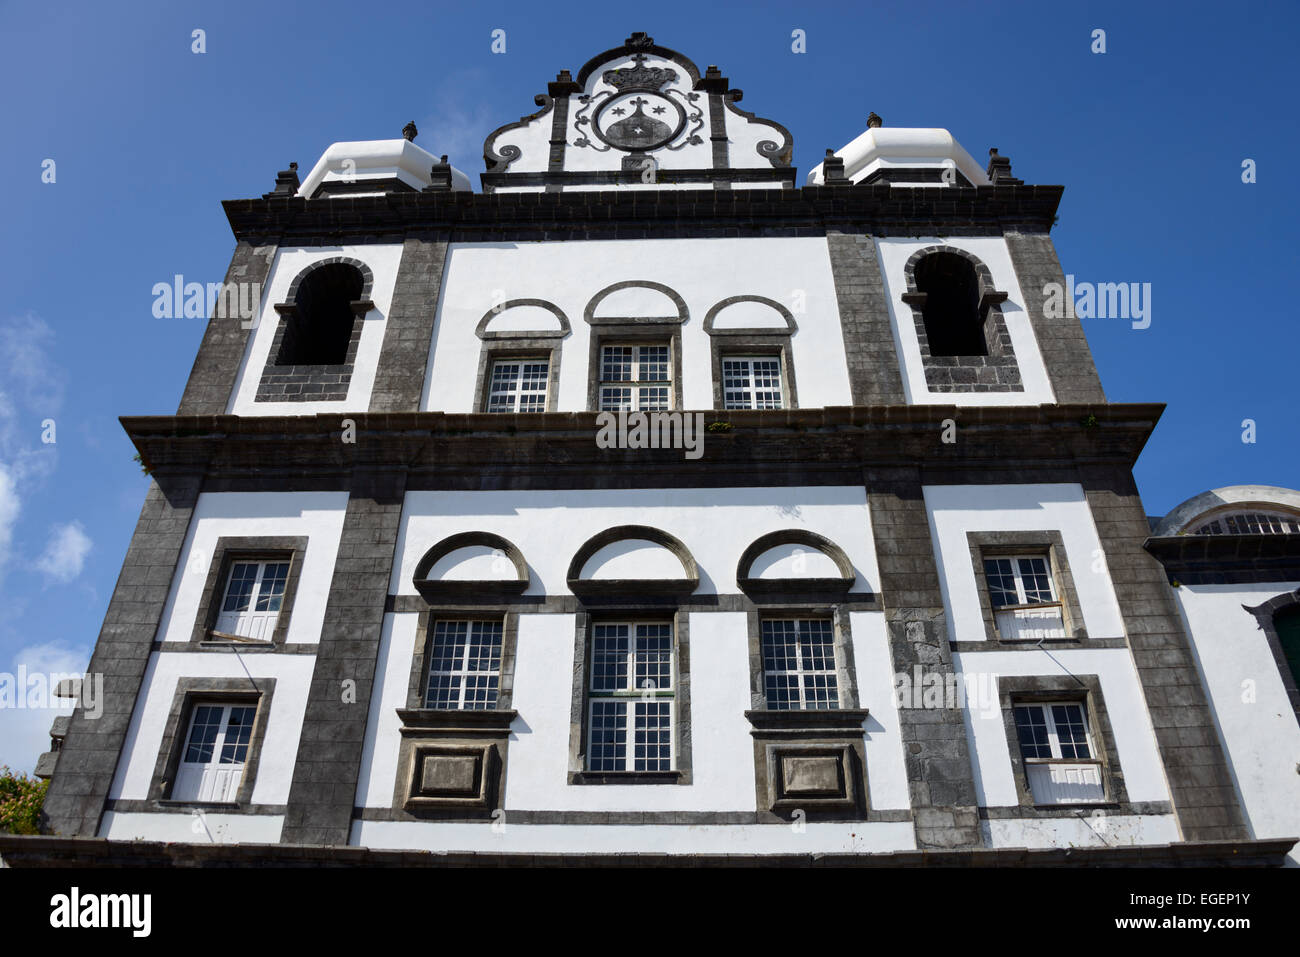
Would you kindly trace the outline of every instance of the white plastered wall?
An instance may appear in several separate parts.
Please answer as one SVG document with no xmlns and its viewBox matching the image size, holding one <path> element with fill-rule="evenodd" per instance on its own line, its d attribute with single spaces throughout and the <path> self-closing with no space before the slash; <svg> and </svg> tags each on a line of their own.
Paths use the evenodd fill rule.
<svg viewBox="0 0 1300 957">
<path fill-rule="evenodd" d="M 847 364 L 826 240 L 818 237 L 621 240 L 521 243 L 457 243 L 450 245 L 420 409 L 428 411 L 477 412 L 475 388 L 481 346 L 474 329 L 496 302 L 536 298 L 556 304 L 568 318 L 573 332 L 563 340 L 557 411 L 584 411 L 587 407 L 590 330 L 583 313 L 590 300 L 607 286 L 626 280 L 647 280 L 667 285 L 685 299 L 690 317 L 682 327 L 682 396 L 685 409 L 711 409 L 713 404 L 710 336 L 702 329 L 706 312 L 727 297 L 758 294 L 790 308 L 799 327 L 791 341 L 799 406 L 805 408 L 852 404 Z"/>
<path fill-rule="evenodd" d="M 226 413 L 240 415 L 309 415 L 322 412 L 363 411 L 368 409 L 402 251 L 402 244 L 375 244 L 322 247 L 282 247 L 278 249 L 261 300 L 256 325 L 249 338 Z M 373 276 L 370 297 L 376 307 L 356 321 L 363 323 L 346 400 L 318 402 L 255 402 L 257 389 L 270 354 L 280 317 L 273 306 L 286 301 L 292 281 L 310 264 L 338 256 L 356 259 L 369 267 Z"/>
</svg>

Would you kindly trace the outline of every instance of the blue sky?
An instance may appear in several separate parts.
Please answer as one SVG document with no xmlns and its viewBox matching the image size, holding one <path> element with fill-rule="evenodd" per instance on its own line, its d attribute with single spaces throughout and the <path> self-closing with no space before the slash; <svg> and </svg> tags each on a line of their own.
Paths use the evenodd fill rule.
<svg viewBox="0 0 1300 957">
<path fill-rule="evenodd" d="M 1232 484 L 1299 485 L 1295 402 L 1297 219 L 1294 45 L 1300 10 L 1295 3 L 703 3 L 682 5 L 393 3 L 368 7 L 325 0 L 307 5 L 252 3 L 0 4 L 0 119 L 9 146 L 0 151 L 0 253 L 7 295 L 0 307 L 0 670 L 79 670 L 87 663 L 147 486 L 116 416 L 174 413 L 203 331 L 203 320 L 153 318 L 151 288 L 178 273 L 190 281 L 221 282 L 234 244 L 219 201 L 262 195 L 291 159 L 305 172 L 332 141 L 392 138 L 413 118 L 423 146 L 478 179 L 483 138 L 491 129 L 531 112 L 547 81 L 641 29 L 704 65 L 715 62 L 745 94 L 742 106 L 791 128 L 800 180 L 825 152 L 859 135 L 873 109 L 891 126 L 947 127 L 977 160 L 996 145 L 1026 182 L 1067 186 L 1054 238 L 1064 268 L 1082 281 L 1151 282 L 1152 324 L 1142 331 L 1119 319 L 1084 321 L 1109 400 L 1166 402 L 1169 407 L 1136 470 L 1148 513 L 1159 514 L 1205 489 Z M 52 712 L 0 710 L 0 762 L 28 771 L 44 746 Z M 1258 183 L 1242 184 L 1241 163 L 1256 160 Z M 506 30 L 506 53 L 491 53 L 491 32 Z M 1106 53 L 1091 53 L 1093 29 L 1106 30 Z M 206 53 L 190 52 L 195 28 L 206 32 Z M 806 53 L 791 52 L 794 29 L 806 31 Z M 1255 444 L 1240 441 L 1246 418 L 1256 422 Z M 41 182 L 45 159 L 55 160 L 55 183 Z M 41 442 L 45 419 L 55 421 L 55 443 Z"/>
</svg>

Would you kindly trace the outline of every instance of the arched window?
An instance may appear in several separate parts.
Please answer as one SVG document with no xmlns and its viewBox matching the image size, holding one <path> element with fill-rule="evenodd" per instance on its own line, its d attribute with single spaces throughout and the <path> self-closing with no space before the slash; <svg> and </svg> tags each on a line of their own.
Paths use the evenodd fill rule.
<svg viewBox="0 0 1300 957">
<path fill-rule="evenodd" d="M 939 252 L 928 255 L 917 264 L 915 272 L 917 291 L 926 295 L 922 309 L 923 321 L 931 356 L 987 356 L 989 351 L 980 310 L 980 284 L 975 268 L 968 260 L 955 254 Z"/>
<path fill-rule="evenodd" d="M 274 361 L 276 366 L 313 365 L 341 365 L 346 362 L 354 324 L 358 320 L 352 303 L 361 300 L 366 281 L 360 270 L 348 263 L 339 262 L 321 266 L 313 270 L 302 279 L 293 302 L 293 308 L 284 317 L 284 334 Z"/>
<path fill-rule="evenodd" d="M 1294 514 L 1275 511 L 1251 510 L 1245 511 L 1222 512 L 1208 519 L 1196 523 L 1193 533 L 1199 535 L 1291 534 L 1300 533 L 1300 519 Z"/>
</svg>

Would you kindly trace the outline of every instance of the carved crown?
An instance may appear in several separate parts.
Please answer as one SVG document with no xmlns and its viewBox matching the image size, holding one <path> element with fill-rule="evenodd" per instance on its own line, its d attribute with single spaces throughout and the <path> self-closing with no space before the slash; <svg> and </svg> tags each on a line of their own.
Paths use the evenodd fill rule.
<svg viewBox="0 0 1300 957">
<path fill-rule="evenodd" d="M 639 53 L 634 57 L 635 67 L 603 71 L 602 77 L 603 81 L 621 91 L 634 89 L 658 91 L 665 84 L 678 79 L 678 74 L 675 70 L 659 67 L 645 66 L 645 54 Z"/>
</svg>

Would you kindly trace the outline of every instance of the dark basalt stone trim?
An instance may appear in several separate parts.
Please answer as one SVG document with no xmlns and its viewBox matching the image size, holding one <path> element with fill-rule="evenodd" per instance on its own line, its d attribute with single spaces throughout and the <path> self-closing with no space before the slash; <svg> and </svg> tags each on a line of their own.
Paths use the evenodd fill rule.
<svg viewBox="0 0 1300 957">
<path fill-rule="evenodd" d="M 755 560 L 770 549 L 786 544 L 805 545 L 825 555 L 833 561 L 840 573 L 841 580 L 847 589 L 856 581 L 856 572 L 851 561 L 841 547 L 828 538 L 804 529 L 787 529 L 768 533 L 755 540 L 744 550 L 738 563 L 736 574 L 737 580 L 764 581 L 760 579 L 750 579 L 749 573 Z M 802 582 L 795 580 L 787 583 L 796 587 Z"/>
<path fill-rule="evenodd" d="M 450 731 L 461 733 L 480 731 L 493 734 L 508 731 L 518 712 L 509 708 L 492 710 L 448 709 L 416 708 L 397 709 L 397 713 L 403 724 L 403 731 L 408 729 L 422 731 Z"/>
<path fill-rule="evenodd" d="M 664 547 L 674 554 L 681 563 L 686 574 L 681 580 L 640 580 L 636 584 L 650 584 L 656 582 L 668 582 L 673 588 L 664 590 L 674 591 L 690 582 L 692 592 L 699 582 L 698 566 L 688 548 L 677 538 L 669 533 L 653 527 L 638 525 L 623 525 L 605 529 L 589 539 L 580 547 L 571 560 L 565 576 L 571 588 L 576 581 L 587 584 L 612 583 L 614 580 L 583 580 L 580 575 L 587 562 L 603 548 L 616 542 L 631 539 L 649 541 Z"/>
<path fill-rule="evenodd" d="M 516 299 L 507 301 L 485 313 L 475 328 L 475 335 L 481 339 L 511 339 L 525 337 L 537 339 L 553 337 L 563 338 L 571 334 L 571 326 L 563 311 L 556 305 L 547 301 L 538 299 Z M 560 326 L 559 330 L 518 330 L 494 332 L 487 332 L 489 322 L 514 306 L 536 306 L 546 309 L 556 316 Z"/>
<path fill-rule="evenodd" d="M 247 653 L 262 654 L 302 654 L 313 655 L 318 653 L 319 647 L 317 643 L 300 642 L 275 644 L 244 643 L 227 640 L 178 641 L 154 642 L 151 647 L 152 653 L 232 653 L 240 655 Z"/>
<path fill-rule="evenodd" d="M 1098 752 L 1093 758 L 1101 760 L 1104 800 L 1075 807 L 1111 806 L 1118 808 L 1130 804 L 1113 731 L 1108 715 L 1099 677 L 1094 674 L 1044 676 L 999 676 L 997 681 L 1000 704 L 1019 806 L 1023 810 L 1040 810 L 1044 807 L 1059 809 L 1059 805 L 1037 805 L 1029 786 L 1026 766 L 1021 751 L 1014 713 L 1015 705 L 1051 700 L 1077 701 L 1083 704 L 1088 717 L 1091 736 Z"/>
<path fill-rule="evenodd" d="M 755 148 L 758 155 L 768 159 L 771 166 L 779 170 L 788 168 L 792 178 L 794 170 L 789 168 L 792 158 L 793 138 L 789 130 L 781 124 L 773 120 L 757 117 L 754 113 L 741 109 L 736 105 L 742 98 L 743 94 L 741 90 L 735 89 L 727 92 L 724 98 L 725 108 L 734 114 L 741 117 L 749 123 L 767 126 L 778 132 L 784 138 L 780 143 L 770 140 L 760 141 Z"/>
<path fill-rule="evenodd" d="M 682 405 L 682 323 L 685 319 L 628 318 L 624 319 L 602 319 L 588 318 L 591 327 L 589 335 L 588 368 L 587 410 L 599 411 L 601 386 L 606 384 L 601 378 L 601 349 L 606 346 L 641 344 L 646 345 L 668 344 L 672 366 L 671 381 L 667 383 L 671 399 L 670 410 L 680 409 Z"/>
<path fill-rule="evenodd" d="M 876 170 L 860 181 L 860 185 L 872 185 L 878 183 L 931 183 L 973 188 L 974 186 L 961 171 L 953 167 L 954 180 L 950 185 L 944 178 L 945 170 L 933 167 L 914 168 L 884 167 Z"/>
<path fill-rule="evenodd" d="M 145 800 L 111 799 L 105 802 L 105 812 L 126 813 L 142 813 L 163 815 L 200 810 L 215 814 L 228 814 L 246 816 L 276 816 L 285 814 L 286 805 L 266 804 L 211 802 L 193 802 L 162 800 Z"/>
<path fill-rule="evenodd" d="M 589 301 L 584 310 L 584 320 L 590 325 L 605 324 L 629 324 L 646 323 L 651 324 L 686 323 L 689 319 L 689 310 L 682 296 L 669 286 L 651 280 L 625 280 L 607 286 L 598 291 Z M 655 290 L 667 296 L 677 308 L 677 316 L 655 317 L 595 317 L 595 311 L 609 295 L 627 288 L 647 288 Z"/>
<path fill-rule="evenodd" d="M 471 585 L 498 584 L 509 587 L 503 591 L 507 594 L 516 594 L 527 589 L 530 578 L 528 565 L 520 550 L 508 540 L 491 532 L 472 531 L 451 535 L 433 546 L 420 558 L 413 575 L 413 584 L 424 593 L 420 585 L 439 584 L 464 586 Z M 482 546 L 501 551 L 510 561 L 516 574 L 516 580 L 499 582 L 459 581 L 433 582 L 428 580 L 428 573 L 440 559 L 458 550 L 476 546 Z"/>
<path fill-rule="evenodd" d="M 371 411 L 376 413 L 413 411 L 419 408 L 447 255 L 449 235 L 445 232 L 435 236 L 405 236 L 369 404 Z"/>
<path fill-rule="evenodd" d="M 725 854 L 609 853 L 449 852 L 421 850 L 383 850 L 354 846 L 210 844 L 13 835 L 0 835 L 0 854 L 10 867 L 120 868 L 125 867 L 261 866 L 331 868 L 364 867 L 443 868 L 454 866 L 640 868 L 644 867 L 765 868 L 1032 867 L 1280 867 L 1297 839 L 1182 842 L 1172 844 L 1050 848 L 977 848 L 946 850 L 925 849 L 876 853 Z"/>
<path fill-rule="evenodd" d="M 966 535 L 984 623 L 986 640 L 989 647 L 1012 649 L 1032 642 L 1004 639 L 1000 634 L 992 607 L 984 565 L 985 558 L 1018 554 L 1045 554 L 1058 598 L 1063 610 L 1063 625 L 1069 639 L 1044 639 L 1044 645 L 1065 646 L 1074 643 L 1096 646 L 1088 637 L 1082 613 L 1062 536 L 1058 529 L 1027 531 L 968 531 Z"/>
<path fill-rule="evenodd" d="M 710 332 L 710 354 L 713 406 L 718 415 L 727 415 L 734 411 L 747 411 L 724 409 L 725 395 L 722 365 L 724 358 L 750 356 L 776 356 L 780 363 L 783 407 L 790 409 L 798 409 L 798 393 L 793 358 L 792 336 L 788 333 L 778 330 L 755 329 L 751 330 L 726 330 Z"/>
<path fill-rule="evenodd" d="M 684 460 L 679 450 L 599 449 L 593 439 L 599 429 L 597 413 L 527 414 L 364 413 L 294 416 L 131 417 L 120 420 L 155 478 L 167 486 L 202 474 L 205 490 L 342 489 L 357 469 L 400 470 L 412 489 L 723 487 L 729 485 L 862 485 L 862 467 L 923 466 L 927 484 L 1047 481 L 1079 481 L 1079 467 L 1100 464 L 1132 467 L 1163 408 L 1157 405 L 970 407 L 927 405 L 706 413 L 706 422 L 726 416 L 730 430 L 706 431 L 701 460 Z M 959 443 L 941 442 L 946 418 L 958 422 Z M 345 417 L 356 426 L 356 443 L 339 442 Z M 1080 420 L 1090 415 L 1098 421 L 1096 428 L 1081 428 Z"/>
<path fill-rule="evenodd" d="M 1162 564 L 1171 582 L 1177 581 L 1182 584 L 1226 584 L 1293 581 L 1300 578 L 1300 534 L 1218 535 L 1182 535 L 1147 538 L 1142 547 Z"/>
<path fill-rule="evenodd" d="M 385 604 L 386 614 L 406 614 L 427 612 L 433 603 L 440 611 L 460 617 L 485 613 L 574 614 L 586 605 L 599 606 L 603 611 L 622 606 L 633 610 L 645 608 L 648 598 L 639 597 L 620 602 L 616 599 L 600 601 L 592 596 L 554 595 L 527 595 L 475 593 L 442 597 L 432 603 L 419 595 L 388 595 Z M 870 593 L 847 593 L 828 596 L 807 593 L 792 582 L 788 591 L 760 595 L 762 607 L 777 606 L 787 610 L 797 609 L 803 613 L 814 614 L 832 605 L 852 606 L 853 611 L 880 611 L 880 596 Z M 671 596 L 670 607 L 693 613 L 726 612 L 743 612 L 755 608 L 755 600 L 741 593 L 691 595 L 684 598 Z"/>
<path fill-rule="evenodd" d="M 151 483 L 86 672 L 105 675 L 100 715 L 92 720 L 79 704 L 71 716 L 42 810 L 41 828 L 45 833 L 95 836 L 126 738 L 149 660 L 148 652 L 158 629 L 180 558 L 201 482 L 196 478 L 175 478 L 164 487 Z"/>
<path fill-rule="evenodd" d="M 417 192 L 417 188 L 396 177 L 377 177 L 368 179 L 360 178 L 351 181 L 341 180 L 323 180 L 313 194 L 312 199 L 358 193 L 368 193 L 381 192 L 390 193 Z"/>
<path fill-rule="evenodd" d="M 213 638 L 211 633 L 215 627 L 232 566 L 236 561 L 288 559 L 290 566 L 272 640 L 275 645 L 284 645 L 298 588 L 301 570 L 309 540 L 307 536 L 223 536 L 218 538 L 209 567 L 190 641 L 252 648 L 260 646 Z M 154 646 L 178 644 L 174 642 L 155 642 Z"/>
<path fill-rule="evenodd" d="M 1018 276 L 1027 283 L 1025 270 L 1049 267 L 1050 231 L 1064 188 L 1056 186 L 895 187 L 881 185 L 762 190 L 684 190 L 576 191 L 553 193 L 404 193 L 373 197 L 337 197 L 324 202 L 294 197 L 224 201 L 223 206 L 235 237 L 241 241 L 291 245 L 396 242 L 413 230 L 442 231 L 454 228 L 459 241 L 558 240 L 562 239 L 721 236 L 822 235 L 831 229 L 893 236 L 1008 235 Z M 1040 318 L 1033 323 L 1040 346 L 1053 329 L 1044 329 Z M 1070 373 L 1049 360 L 1049 372 Z M 1041 295 L 1029 308 L 1041 310 Z M 1102 401 L 1098 391 L 1084 401 Z M 1057 392 L 1063 402 L 1078 400 Z M 1087 373 L 1095 380 L 1089 355 Z M 719 172 L 706 170 L 710 182 Z M 1070 322 L 1083 335 L 1076 318 Z"/>
<path fill-rule="evenodd" d="M 198 701 L 212 700 L 224 703 L 253 704 L 256 708 L 254 723 L 241 782 L 234 802 L 220 804 L 224 808 L 249 806 L 255 785 L 277 680 L 273 678 L 244 678 L 180 677 L 176 684 L 148 793 L 150 802 L 166 801 L 174 807 L 201 806 L 205 803 L 176 800 L 171 797 L 194 707 Z"/>
<path fill-rule="evenodd" d="M 903 369 L 895 344 L 888 297 L 874 239 L 850 229 L 832 229 L 827 231 L 826 242 L 835 290 L 853 404 L 860 406 L 905 404 Z"/>
<path fill-rule="evenodd" d="M 998 641 L 965 641 L 949 642 L 950 648 L 953 654 L 971 655 L 984 652 L 1051 651 L 1060 648 L 1108 649 L 1127 648 L 1127 640 L 1123 638 L 1070 638 L 1066 639 L 1046 639 L 1040 643 L 1033 641 L 1004 642 Z"/>
<path fill-rule="evenodd" d="M 490 187 L 493 191 L 521 187 L 545 187 L 548 192 L 557 193 L 575 186 L 607 186 L 613 188 L 630 184 L 642 184 L 645 166 L 634 158 L 619 170 L 580 171 L 568 170 L 551 172 L 481 173 L 485 190 Z M 711 184 L 716 190 L 735 183 L 768 183 L 775 189 L 787 190 L 794 187 L 795 171 L 773 171 L 760 168 L 701 169 L 655 168 L 653 181 L 660 184 Z"/>
<path fill-rule="evenodd" d="M 1025 820 L 1074 818 L 1092 819 L 1125 816 L 1161 816 L 1174 814 L 1173 805 L 1166 801 L 1148 802 L 1106 803 L 1085 805 L 1032 807 L 1018 806 L 982 806 L 978 809 L 980 820 Z"/>
<path fill-rule="evenodd" d="M 799 329 L 791 311 L 777 301 L 757 295 L 737 295 L 722 300 L 709 309 L 705 317 L 703 325 L 704 331 L 711 335 L 792 335 Z M 757 302 L 768 306 L 781 315 L 786 325 L 783 329 L 772 327 L 759 327 L 715 329 L 714 322 L 716 315 L 727 307 L 740 302 Z"/>
<path fill-rule="evenodd" d="M 830 710 L 748 710 L 744 713 L 755 731 L 767 734 L 784 731 L 790 731 L 803 733 L 815 731 L 820 735 L 843 733 L 853 736 L 861 736 L 863 732 L 862 724 L 869 716 L 869 709 L 847 708 Z"/>
<path fill-rule="evenodd" d="M 522 155 L 520 148 L 513 145 L 504 145 L 499 153 L 494 149 L 497 138 L 508 131 L 523 128 L 544 115 L 554 106 L 555 100 L 550 94 L 539 94 L 534 97 L 534 102 L 539 108 L 535 113 L 523 117 L 518 121 L 501 126 L 488 135 L 484 142 L 484 160 L 488 170 L 500 174 Z M 487 179 L 488 172 L 481 175 L 485 193 L 491 192 Z"/>
<path fill-rule="evenodd" d="M 514 359 L 529 359 L 545 356 L 548 363 L 548 379 L 546 401 L 546 412 L 554 413 L 558 402 L 559 372 L 563 354 L 563 338 L 546 332 L 539 334 L 527 331 L 515 333 L 505 332 L 483 338 L 481 346 L 474 393 L 476 414 L 515 418 L 521 417 L 532 418 L 540 413 L 488 413 L 487 408 L 490 395 L 492 367 L 498 361 L 508 361 Z"/>
</svg>

